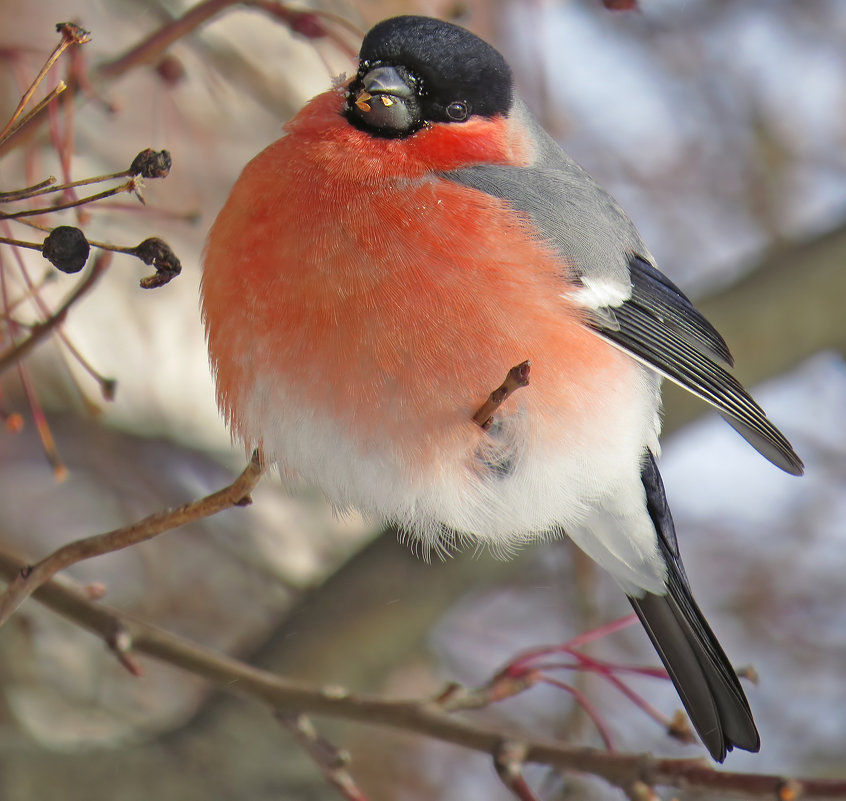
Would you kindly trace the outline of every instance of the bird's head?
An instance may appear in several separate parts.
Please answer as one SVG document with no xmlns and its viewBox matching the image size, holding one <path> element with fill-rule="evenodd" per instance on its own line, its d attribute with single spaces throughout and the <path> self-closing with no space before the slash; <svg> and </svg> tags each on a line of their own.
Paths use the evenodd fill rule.
<svg viewBox="0 0 846 801">
<path fill-rule="evenodd" d="M 348 120 L 357 127 L 379 137 L 392 138 L 407 137 L 433 123 L 462 123 L 474 117 L 491 117 L 509 114 L 513 95 L 511 71 L 499 52 L 481 39 L 461 27 L 436 19 L 417 16 L 401 16 L 386 20 L 373 27 L 363 40 L 357 74 L 349 84 L 345 110 Z"/>
</svg>

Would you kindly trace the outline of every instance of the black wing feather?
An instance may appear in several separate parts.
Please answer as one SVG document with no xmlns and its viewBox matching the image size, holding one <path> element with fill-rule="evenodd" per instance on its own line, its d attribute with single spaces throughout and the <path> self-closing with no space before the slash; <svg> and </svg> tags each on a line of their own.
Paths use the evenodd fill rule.
<svg viewBox="0 0 846 801">
<path fill-rule="evenodd" d="M 669 673 L 695 729 L 715 760 L 722 762 L 727 752 L 735 747 L 750 751 L 759 751 L 760 741 L 747 700 L 734 670 L 692 596 L 678 550 L 673 521 L 666 500 L 662 481 L 652 454 L 647 451 L 642 477 L 649 510 L 667 568 L 666 595 L 646 593 L 640 598 L 630 596 L 629 599 Z"/>
<path fill-rule="evenodd" d="M 667 309 L 672 309 L 675 316 L 687 315 L 698 327 L 697 319 L 704 320 L 685 297 L 667 280 L 659 281 L 642 268 L 642 259 L 635 257 L 633 261 L 633 273 L 638 275 L 631 298 L 620 305 L 609 308 L 616 324 L 610 325 L 599 316 L 592 323 L 598 332 L 667 377 L 714 406 L 726 420 L 732 426 L 765 457 L 790 474 L 802 475 L 803 463 L 782 433 L 767 419 L 765 414 L 738 381 L 720 365 L 711 353 L 714 342 L 713 337 L 708 337 L 707 344 L 700 339 L 698 350 L 689 340 L 693 335 L 690 327 L 682 337 L 665 321 Z"/>
<path fill-rule="evenodd" d="M 643 258 L 636 256 L 630 260 L 632 287 L 632 302 L 648 312 L 675 332 L 693 347 L 723 365 L 730 367 L 735 363 L 728 347 L 723 338 L 707 319 L 699 312 L 683 292 L 668 278 Z"/>
</svg>

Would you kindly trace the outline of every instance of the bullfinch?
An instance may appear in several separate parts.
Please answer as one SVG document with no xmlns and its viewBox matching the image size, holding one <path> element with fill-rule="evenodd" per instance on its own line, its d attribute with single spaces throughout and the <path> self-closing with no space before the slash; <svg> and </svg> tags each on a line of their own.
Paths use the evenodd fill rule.
<svg viewBox="0 0 846 801">
<path fill-rule="evenodd" d="M 695 729 L 716 761 L 734 747 L 757 752 L 760 738 L 737 675 L 691 595 L 658 468 L 661 380 L 667 377 L 708 402 L 755 448 L 784 471 L 799 475 L 804 467 L 789 443 L 729 371 L 733 360 L 722 337 L 659 270 L 627 214 L 539 126 L 514 91 L 511 71 L 499 51 L 461 27 L 426 17 L 401 16 L 378 23 L 363 39 L 357 73 L 311 100 L 284 128 L 284 135 L 247 164 L 210 231 L 204 257 L 202 310 L 220 406 L 234 436 L 325 494 L 331 503 L 394 524 L 426 545 L 440 547 L 469 540 L 504 553 L 528 541 L 565 533 L 613 577 L 627 595 L 673 681 Z M 509 396 L 485 428 L 473 416 L 514 365 L 531 360 L 530 384 Z"/>
</svg>

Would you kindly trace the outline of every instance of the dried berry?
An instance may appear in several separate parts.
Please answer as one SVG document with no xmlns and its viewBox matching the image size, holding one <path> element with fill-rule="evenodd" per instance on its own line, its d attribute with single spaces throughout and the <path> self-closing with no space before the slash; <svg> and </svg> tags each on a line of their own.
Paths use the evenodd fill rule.
<svg viewBox="0 0 846 801">
<path fill-rule="evenodd" d="M 129 169 L 129 174 L 134 176 L 139 175 L 145 178 L 162 178 L 168 175 L 172 165 L 172 158 L 168 150 L 157 151 L 147 148 L 139 153 L 134 159 Z"/>
<path fill-rule="evenodd" d="M 45 239 L 42 246 L 42 255 L 58 269 L 66 273 L 77 273 L 83 268 L 89 256 L 90 246 L 83 232 L 78 228 L 71 226 L 57 226 Z"/>
<path fill-rule="evenodd" d="M 156 267 L 156 273 L 141 280 L 141 288 L 157 288 L 164 285 L 181 273 L 181 264 L 179 260 L 165 241 L 159 238 L 154 237 L 143 240 L 134 250 L 134 254 L 146 264 Z"/>
</svg>

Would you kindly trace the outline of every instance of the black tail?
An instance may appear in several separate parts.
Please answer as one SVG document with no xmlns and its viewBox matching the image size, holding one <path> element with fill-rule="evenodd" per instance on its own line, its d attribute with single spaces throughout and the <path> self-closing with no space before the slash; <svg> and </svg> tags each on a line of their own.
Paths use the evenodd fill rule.
<svg viewBox="0 0 846 801">
<path fill-rule="evenodd" d="M 642 475 L 649 510 L 667 566 L 666 595 L 661 596 L 647 593 L 642 598 L 630 597 L 631 602 L 669 674 L 695 729 L 715 760 L 722 762 L 727 752 L 735 748 L 757 752 L 761 742 L 745 695 L 729 661 L 692 597 L 678 550 L 672 518 L 665 498 L 663 484 L 652 454 L 648 452 Z"/>
</svg>

